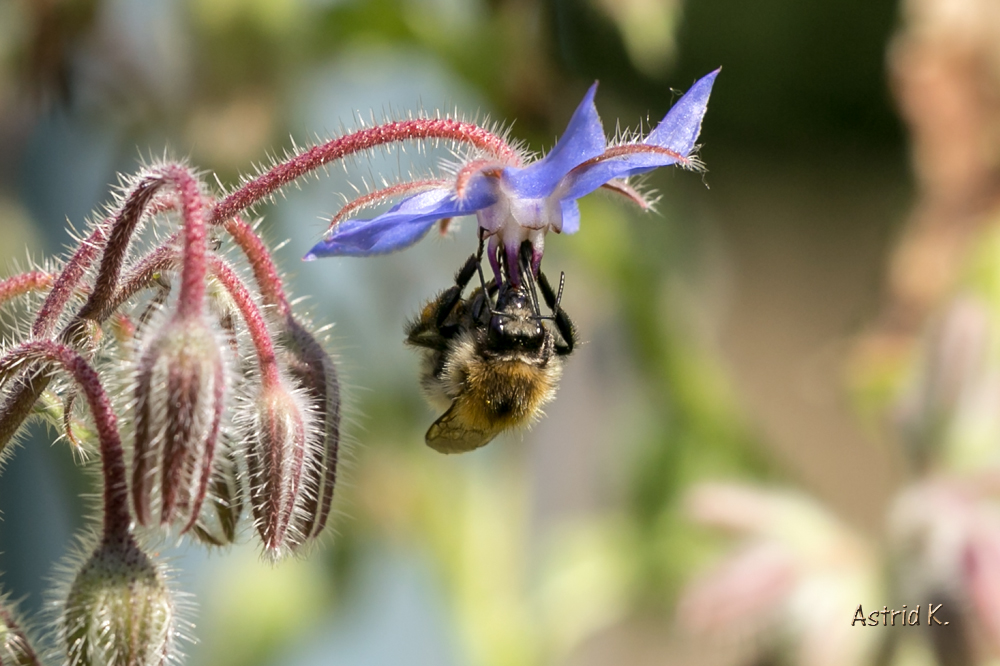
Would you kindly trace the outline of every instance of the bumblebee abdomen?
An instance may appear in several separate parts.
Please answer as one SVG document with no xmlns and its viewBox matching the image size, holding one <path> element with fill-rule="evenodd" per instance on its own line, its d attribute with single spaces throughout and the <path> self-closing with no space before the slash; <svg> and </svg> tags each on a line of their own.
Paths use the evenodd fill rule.
<svg viewBox="0 0 1000 666">
<path fill-rule="evenodd" d="M 503 429 L 527 424 L 538 412 L 540 408 L 554 397 L 561 367 L 559 363 L 551 361 L 543 365 L 536 365 L 516 360 L 478 363 L 469 368 L 466 383 L 469 395 L 479 404 L 484 420 L 502 424 Z"/>
</svg>

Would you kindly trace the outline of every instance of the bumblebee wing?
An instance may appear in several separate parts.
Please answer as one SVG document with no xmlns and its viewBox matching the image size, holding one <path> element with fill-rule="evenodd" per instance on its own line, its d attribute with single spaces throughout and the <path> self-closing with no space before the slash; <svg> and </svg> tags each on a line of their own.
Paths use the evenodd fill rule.
<svg viewBox="0 0 1000 666">
<path fill-rule="evenodd" d="M 411 345 L 425 348 L 433 350 L 442 351 L 447 348 L 447 340 L 440 333 L 437 329 L 425 325 L 421 322 L 419 326 L 414 326 L 407 334 L 406 342 Z"/>
<path fill-rule="evenodd" d="M 438 420 L 433 423 L 427 432 L 425 439 L 427 445 L 439 452 L 448 454 L 472 451 L 485 445 L 497 436 L 503 429 L 497 425 L 478 418 L 469 418 L 468 409 L 457 399 L 446 412 Z"/>
</svg>

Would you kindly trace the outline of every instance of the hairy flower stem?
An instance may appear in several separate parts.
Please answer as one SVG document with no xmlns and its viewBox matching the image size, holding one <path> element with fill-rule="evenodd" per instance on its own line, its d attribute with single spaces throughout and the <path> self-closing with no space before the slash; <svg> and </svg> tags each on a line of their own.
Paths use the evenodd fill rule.
<svg viewBox="0 0 1000 666">
<path fill-rule="evenodd" d="M 89 299 L 77 314 L 76 319 L 85 319 L 100 320 L 106 317 L 106 304 L 116 291 L 121 270 L 133 235 L 149 205 L 158 191 L 167 183 L 161 173 L 150 173 L 139 179 L 112 223 L 94 287 Z"/>
<path fill-rule="evenodd" d="M 170 163 L 138 179 L 119 210 L 111 221 L 109 231 L 99 225 L 81 244 L 55 282 L 33 325 L 35 338 L 48 338 L 71 295 L 98 253 L 103 251 L 97 278 L 87 301 L 60 334 L 59 339 L 77 349 L 89 338 L 89 322 L 103 322 L 113 313 L 110 306 L 117 291 L 121 271 L 131 239 L 144 214 L 148 212 L 156 194 L 165 184 L 173 184 L 179 191 L 186 220 L 192 219 L 185 229 L 186 246 L 190 245 L 192 270 L 202 267 L 202 284 L 204 273 L 204 213 L 199 210 L 194 218 L 189 210 L 201 205 L 197 181 L 187 168 Z M 49 378 L 45 368 L 37 368 L 8 393 L 0 410 L 0 454 L 30 414 L 36 400 L 48 386 Z M 188 297 L 204 296 L 203 284 L 199 295 L 197 286 Z M 202 250 L 198 257 L 199 243 Z M 197 227 L 193 232 L 189 226 Z"/>
<path fill-rule="evenodd" d="M 70 298 L 84 275 L 103 248 L 106 240 L 106 226 L 99 225 L 83 240 L 62 271 L 56 279 L 50 292 L 43 303 L 32 326 L 32 333 L 35 338 L 46 338 L 50 337 L 57 322 Z"/>
<path fill-rule="evenodd" d="M 51 337 L 53 330 L 67 303 L 83 276 L 104 246 L 107 235 L 103 226 L 98 226 L 80 245 L 53 284 L 32 326 L 32 334 L 37 340 Z M 23 422 L 30 414 L 37 399 L 48 386 L 49 378 L 46 368 L 40 367 L 30 372 L 9 391 L 0 408 L 0 454 L 4 450 Z M 71 337 L 68 331 L 77 329 L 68 327 L 64 332 L 63 339 Z"/>
<path fill-rule="evenodd" d="M 42 291 L 51 287 L 55 279 L 52 274 L 42 271 L 31 271 L 0 280 L 0 304 L 31 292 Z"/>
<path fill-rule="evenodd" d="M 520 159 L 516 151 L 500 137 L 479 126 L 449 118 L 428 119 L 420 118 L 389 122 L 379 126 L 367 128 L 332 140 L 304 151 L 275 166 L 256 178 L 246 183 L 215 206 L 211 218 L 213 224 L 222 223 L 270 196 L 284 186 L 304 175 L 336 160 L 386 144 L 428 139 L 460 142 L 488 152 L 508 163 L 520 166 Z"/>
<path fill-rule="evenodd" d="M 177 187 L 181 200 L 184 240 L 184 255 L 180 294 L 176 314 L 178 318 L 199 317 L 202 313 L 205 293 L 206 263 L 207 248 L 204 204 L 198 182 L 187 169 L 175 166 L 169 166 L 164 170 Z"/>
<path fill-rule="evenodd" d="M 131 520 L 129 505 L 125 458 L 117 426 L 117 420 L 98 374 L 82 355 L 65 345 L 52 341 L 42 340 L 24 343 L 13 349 L 0 360 L 0 370 L 9 370 L 26 361 L 41 359 L 61 365 L 74 379 L 86 397 L 93 416 L 99 440 L 104 486 L 104 537 L 124 537 L 129 534 Z"/>
<path fill-rule="evenodd" d="M 266 246 L 250 225 L 237 216 L 233 216 L 223 223 L 224 228 L 230 235 L 246 256 L 251 267 L 264 304 L 275 309 L 279 318 L 284 319 L 291 315 L 291 308 L 283 288 L 279 273 Z"/>
<path fill-rule="evenodd" d="M 243 283 L 229 265 L 218 257 L 211 256 L 208 263 L 211 271 L 232 297 L 244 320 L 257 354 L 261 378 L 262 388 L 269 389 L 277 387 L 280 379 L 273 341 L 264 317 L 257 305 Z"/>
</svg>

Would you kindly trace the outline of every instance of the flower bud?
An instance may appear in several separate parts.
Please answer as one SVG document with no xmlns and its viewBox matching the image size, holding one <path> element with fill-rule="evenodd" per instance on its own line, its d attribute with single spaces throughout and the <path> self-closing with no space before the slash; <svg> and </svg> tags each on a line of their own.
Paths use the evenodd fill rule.
<svg viewBox="0 0 1000 666">
<path fill-rule="evenodd" d="M 0 665 L 25 666 L 40 666 L 41 663 L 29 639 L 16 617 L 15 609 L 8 602 L 6 596 L 0 596 Z"/>
<path fill-rule="evenodd" d="M 160 330 L 146 347 L 139 362 L 136 390 L 135 442 L 133 466 L 133 498 L 139 522 L 145 525 L 152 523 L 153 504 L 158 500 L 161 526 L 183 519 L 185 531 L 194 523 L 207 493 L 227 390 L 225 368 L 220 345 L 214 333 L 200 317 L 174 317 Z"/>
<path fill-rule="evenodd" d="M 301 397 L 289 389 L 282 380 L 276 386 L 264 388 L 256 402 L 246 457 L 249 473 L 250 500 L 257 530 L 268 553 L 276 558 L 301 543 L 302 539 L 296 532 L 296 516 L 302 509 L 311 490 L 303 483 L 307 447 L 310 443 L 311 419 Z"/>
<path fill-rule="evenodd" d="M 60 620 L 60 638 L 70 666 L 156 666 L 167 663 L 172 657 L 176 629 L 174 601 L 159 569 L 139 547 L 131 535 L 105 538 L 77 573 L 68 593 Z"/>
<path fill-rule="evenodd" d="M 302 510 L 296 517 L 296 531 L 304 541 L 314 538 L 322 532 L 329 516 L 336 480 L 339 448 L 340 406 L 339 384 L 335 364 L 314 336 L 294 318 L 289 317 L 281 340 L 285 352 L 284 363 L 290 375 L 304 392 L 316 422 L 312 432 L 317 441 L 308 447 L 303 482 L 307 490 Z"/>
</svg>

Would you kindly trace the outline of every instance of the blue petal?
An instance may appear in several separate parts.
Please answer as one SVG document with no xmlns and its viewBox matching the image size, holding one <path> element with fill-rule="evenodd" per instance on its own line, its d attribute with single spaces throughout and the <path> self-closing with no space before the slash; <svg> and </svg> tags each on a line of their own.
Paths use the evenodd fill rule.
<svg viewBox="0 0 1000 666">
<path fill-rule="evenodd" d="M 575 233 L 579 230 L 580 222 L 580 212 L 576 199 L 565 199 L 560 202 L 562 215 L 562 219 L 560 231 L 562 233 L 571 234 Z"/>
<path fill-rule="evenodd" d="M 421 239 L 435 223 L 436 219 L 411 218 L 406 220 L 376 218 L 371 220 L 352 220 L 339 224 L 335 235 L 315 245 L 304 258 L 307 262 L 321 257 L 340 256 L 368 256 L 388 253 L 410 246 Z"/>
<path fill-rule="evenodd" d="M 705 113 L 714 82 L 720 70 L 715 70 L 695 83 L 679 101 L 670 110 L 664 118 L 646 139 L 645 143 L 669 149 L 686 156 L 692 151 L 701 128 L 702 119 Z"/>
<path fill-rule="evenodd" d="M 683 97 L 677 102 L 643 143 L 668 149 L 680 155 L 688 156 L 693 149 L 699 133 L 713 84 L 720 70 L 716 70 L 695 83 Z M 633 176 L 661 167 L 676 163 L 677 159 L 669 155 L 653 153 L 632 153 L 598 162 L 579 169 L 566 179 L 563 198 L 579 198 L 593 191 L 612 179 Z"/>
<path fill-rule="evenodd" d="M 459 200 L 452 189 L 434 189 L 414 195 L 402 201 L 384 214 L 369 220 L 351 220 L 340 223 L 332 236 L 315 245 L 303 259 L 309 261 L 320 257 L 337 256 L 365 256 L 390 253 L 407 247 L 419 241 L 429 230 L 437 220 L 470 214 L 496 202 L 496 194 L 484 177 L 473 180 L 465 197 Z"/>
<path fill-rule="evenodd" d="M 542 198 L 549 195 L 556 187 L 565 175 L 580 164 L 600 155 L 605 151 L 606 143 L 602 124 L 593 101 L 597 87 L 596 81 L 591 87 L 575 111 L 564 134 L 549 153 L 542 159 L 522 169 L 508 168 L 504 170 L 504 178 L 513 190 L 525 198 Z"/>
</svg>

